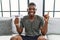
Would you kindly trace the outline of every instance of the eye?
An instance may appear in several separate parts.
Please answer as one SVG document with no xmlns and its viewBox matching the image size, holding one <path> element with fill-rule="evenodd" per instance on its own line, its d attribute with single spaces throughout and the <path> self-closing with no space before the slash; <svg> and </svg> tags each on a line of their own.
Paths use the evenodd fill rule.
<svg viewBox="0 0 60 40">
<path fill-rule="evenodd" d="M 30 8 L 27 10 L 37 10 L 34 8 Z"/>
<path fill-rule="evenodd" d="M 31 8 L 28 9 L 31 10 Z"/>
</svg>

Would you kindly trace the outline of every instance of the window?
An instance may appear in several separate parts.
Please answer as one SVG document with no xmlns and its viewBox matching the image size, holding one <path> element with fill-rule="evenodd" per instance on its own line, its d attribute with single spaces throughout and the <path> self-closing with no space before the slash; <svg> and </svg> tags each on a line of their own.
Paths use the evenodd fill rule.
<svg viewBox="0 0 60 40">
<path fill-rule="evenodd" d="M 23 18 L 23 16 L 27 15 L 29 13 L 25 12 L 20 12 L 20 17 Z"/>
<path fill-rule="evenodd" d="M 45 8 L 44 13 L 47 14 L 49 10 L 49 16 L 52 17 L 53 17 L 53 12 L 54 8 L 53 10 L 54 4 L 54 0 L 45 0 Z"/>
<path fill-rule="evenodd" d="M 60 12 L 55 12 L 55 18 L 60 18 Z"/>
<path fill-rule="evenodd" d="M 27 8 L 28 4 L 27 0 L 20 0 L 20 11 L 27 11 Z"/>
<path fill-rule="evenodd" d="M 60 11 L 60 6 L 59 3 L 60 5 L 60 0 L 55 0 L 55 11 Z"/>
<path fill-rule="evenodd" d="M 2 0 L 2 11 L 10 11 L 9 6 L 9 0 Z"/>
<path fill-rule="evenodd" d="M 60 18 L 60 4 L 59 6 L 60 0 L 55 0 L 55 16 L 56 18 Z"/>
<path fill-rule="evenodd" d="M 53 11 L 54 0 L 45 0 L 45 11 Z"/>
<path fill-rule="evenodd" d="M 49 18 L 50 16 L 52 19 L 53 15 L 53 12 L 49 12 Z M 48 12 L 44 12 L 46 15 Z"/>
<path fill-rule="evenodd" d="M 10 17 L 16 15 L 20 15 L 23 14 L 23 12 L 27 13 L 28 0 L 0 0 L 0 17 Z M 21 14 L 20 14 L 20 13 L 21 13 Z"/>
<path fill-rule="evenodd" d="M 18 11 L 18 0 L 10 0 L 11 4 L 11 11 Z"/>
<path fill-rule="evenodd" d="M 10 12 L 3 12 L 3 17 L 10 17 Z"/>
<path fill-rule="evenodd" d="M 23 16 L 27 15 L 27 10 L 28 4 L 28 0 L 20 0 L 20 17 L 24 17 Z"/>
<path fill-rule="evenodd" d="M 45 0 L 45 8 L 44 12 L 45 14 L 49 11 L 50 12 L 49 15 L 50 17 L 59 18 L 60 18 L 59 14 L 60 16 L 60 4 L 59 6 L 60 0 Z"/>
<path fill-rule="evenodd" d="M 0 4 L 0 17 L 2 17 L 1 8 L 1 1 Z"/>
<path fill-rule="evenodd" d="M 59 18 L 60 16 L 59 17 L 60 11 L 60 4 L 59 6 L 60 0 L 45 0 L 46 1 L 43 0 L 39 0 L 41 1 L 37 0 L 0 0 L 0 17 L 6 17 L 10 17 L 14 15 L 22 15 L 23 14 L 24 16 L 25 14 L 22 13 L 26 12 L 24 13 L 27 13 L 27 9 L 29 2 L 33 2 L 36 3 L 38 11 L 37 9 L 37 11 L 38 15 L 42 15 L 43 11 L 42 13 L 43 8 L 43 4 L 40 3 L 43 3 L 43 1 L 46 2 L 44 3 L 45 7 L 44 5 L 44 11 L 45 15 L 49 10 L 50 14 L 49 13 L 50 17 L 52 17 Z M 38 6 L 38 4 L 39 4 L 39 5 Z M 7 15 L 8 16 L 6 16 L 6 15 Z M 21 14 L 20 14 L 20 13 L 21 13 Z"/>
</svg>

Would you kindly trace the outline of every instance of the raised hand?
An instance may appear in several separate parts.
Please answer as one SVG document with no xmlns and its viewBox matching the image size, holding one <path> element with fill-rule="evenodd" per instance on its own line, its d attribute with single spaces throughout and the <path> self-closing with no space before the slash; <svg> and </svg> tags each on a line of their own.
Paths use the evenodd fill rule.
<svg viewBox="0 0 60 40">
<path fill-rule="evenodd" d="M 48 13 L 44 15 L 44 21 L 47 22 L 48 22 L 49 18 L 49 11 Z"/>
<path fill-rule="evenodd" d="M 14 24 L 19 24 L 19 18 L 17 16 L 14 21 Z"/>
</svg>

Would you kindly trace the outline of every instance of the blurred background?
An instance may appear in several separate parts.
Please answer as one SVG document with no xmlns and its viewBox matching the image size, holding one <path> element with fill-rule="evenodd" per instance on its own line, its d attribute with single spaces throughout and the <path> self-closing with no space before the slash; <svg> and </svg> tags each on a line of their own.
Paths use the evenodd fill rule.
<svg viewBox="0 0 60 40">
<path fill-rule="evenodd" d="M 30 2 L 34 2 L 37 6 L 37 10 L 36 14 L 40 16 L 42 16 L 48 12 L 49 10 L 49 15 L 52 19 L 53 17 L 56 18 L 60 18 L 60 4 L 59 6 L 60 0 L 0 0 L 0 17 L 10 17 L 16 15 L 20 15 L 18 16 L 22 17 L 26 15 L 27 15 L 27 11 L 28 5 Z"/>
</svg>

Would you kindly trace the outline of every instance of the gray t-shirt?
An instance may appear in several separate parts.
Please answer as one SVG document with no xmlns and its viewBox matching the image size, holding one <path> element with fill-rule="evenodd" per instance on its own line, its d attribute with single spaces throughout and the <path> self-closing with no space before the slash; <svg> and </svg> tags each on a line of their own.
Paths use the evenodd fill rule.
<svg viewBox="0 0 60 40">
<path fill-rule="evenodd" d="M 20 24 L 20 28 L 21 26 L 23 28 L 24 26 L 25 30 L 25 35 L 29 36 L 33 36 L 40 35 L 40 27 L 43 27 L 44 23 L 44 22 L 43 18 L 37 15 L 35 15 L 35 18 L 33 22 L 31 22 L 28 18 L 28 16 L 24 16 L 22 20 L 21 18 Z"/>
</svg>

